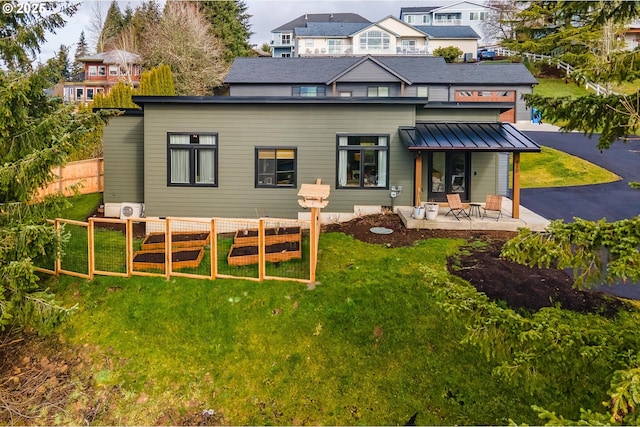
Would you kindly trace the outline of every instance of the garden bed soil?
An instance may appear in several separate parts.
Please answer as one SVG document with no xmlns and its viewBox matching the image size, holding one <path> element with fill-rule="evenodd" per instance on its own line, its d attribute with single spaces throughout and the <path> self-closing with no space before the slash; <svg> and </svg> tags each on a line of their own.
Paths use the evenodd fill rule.
<svg viewBox="0 0 640 427">
<path fill-rule="evenodd" d="M 362 217 L 343 223 L 330 224 L 323 226 L 323 232 L 341 232 L 368 243 L 381 244 L 390 247 L 412 246 L 416 241 L 434 238 L 463 238 L 469 241 L 480 240 L 486 241 L 487 245 L 470 245 L 462 253 L 448 260 L 448 268 L 451 273 L 467 281 L 479 291 L 485 293 L 491 300 L 505 302 L 510 308 L 536 311 L 543 307 L 550 307 L 558 305 L 565 309 L 586 313 L 600 313 L 606 315 L 614 315 L 620 309 L 626 307 L 626 303 L 617 298 L 601 292 L 575 290 L 572 285 L 572 278 L 564 270 L 532 268 L 502 259 L 499 255 L 501 249 L 505 242 L 518 233 L 507 231 L 430 230 L 407 229 L 396 214 L 382 214 Z M 369 230 L 373 227 L 385 227 L 394 231 L 390 234 L 374 234 Z"/>
<path fill-rule="evenodd" d="M 301 242 L 302 236 L 300 227 L 283 227 L 279 228 L 265 228 L 265 245 L 269 245 L 278 243 L 293 242 Z M 234 244 L 238 246 L 247 246 L 258 245 L 258 229 L 249 229 L 247 230 L 238 230 L 234 236 Z"/>
<path fill-rule="evenodd" d="M 135 253 L 133 259 L 133 266 L 134 270 L 144 270 L 149 269 L 164 270 L 165 262 L 165 252 L 163 249 L 155 250 L 143 250 Z M 191 267 L 198 267 L 204 255 L 204 248 L 193 248 L 191 249 L 180 249 L 172 251 L 172 270 Z"/>
<path fill-rule="evenodd" d="M 208 245 L 210 240 L 210 232 L 195 231 L 193 232 L 173 232 L 171 236 L 172 247 L 188 248 L 191 247 L 199 248 Z M 142 244 L 142 250 L 165 249 L 165 232 L 154 232 L 146 236 Z"/>
<path fill-rule="evenodd" d="M 284 242 L 265 246 L 265 260 L 271 262 L 282 262 L 294 259 L 301 259 L 300 242 Z M 233 244 L 229 253 L 227 259 L 229 265 L 241 266 L 246 265 L 255 264 L 259 262 L 258 246 L 240 246 Z"/>
</svg>

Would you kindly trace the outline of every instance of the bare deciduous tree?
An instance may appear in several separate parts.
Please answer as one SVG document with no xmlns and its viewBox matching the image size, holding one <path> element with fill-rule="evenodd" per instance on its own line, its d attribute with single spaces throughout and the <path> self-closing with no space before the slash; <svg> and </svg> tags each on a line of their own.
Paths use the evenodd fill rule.
<svg viewBox="0 0 640 427">
<path fill-rule="evenodd" d="M 518 14 L 523 9 L 523 5 L 519 5 L 518 2 L 511 0 L 490 0 L 485 4 L 491 11 L 488 18 L 482 23 L 482 28 L 488 39 L 498 42 L 505 39 L 515 39 L 515 27 L 514 23 L 518 20 Z"/>
<path fill-rule="evenodd" d="M 190 3 L 175 1 L 167 1 L 163 16 L 152 29 L 146 32 L 140 51 L 146 67 L 150 68 L 164 64 L 169 65 L 175 78 L 175 90 L 178 95 L 209 95 L 213 93 L 213 89 L 221 85 L 228 70 L 223 57 L 223 47 L 218 39 L 211 33 L 209 24 L 196 5 Z"/>
</svg>

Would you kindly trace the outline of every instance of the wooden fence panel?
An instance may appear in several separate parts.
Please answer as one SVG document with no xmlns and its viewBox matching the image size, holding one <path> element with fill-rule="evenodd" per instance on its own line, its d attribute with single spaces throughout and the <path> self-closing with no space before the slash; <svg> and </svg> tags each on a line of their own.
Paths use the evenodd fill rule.
<svg viewBox="0 0 640 427">
<path fill-rule="evenodd" d="M 61 194 L 65 196 L 70 196 L 74 194 L 72 187 L 78 184 L 78 191 L 83 194 L 102 192 L 104 188 L 104 162 L 103 158 L 97 158 L 67 163 L 65 166 L 52 168 L 52 172 L 58 177 L 55 181 L 40 190 L 37 194 L 37 198 L 41 198 L 48 195 L 57 194 Z"/>
</svg>

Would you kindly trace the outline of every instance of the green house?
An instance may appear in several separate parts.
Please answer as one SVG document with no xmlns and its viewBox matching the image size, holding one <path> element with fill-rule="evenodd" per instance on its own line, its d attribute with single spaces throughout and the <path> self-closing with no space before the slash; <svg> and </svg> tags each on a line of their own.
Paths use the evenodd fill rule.
<svg viewBox="0 0 640 427">
<path fill-rule="evenodd" d="M 286 81 L 256 81 L 252 96 L 245 95 L 251 85 L 240 81 L 239 74 L 248 72 L 242 67 L 232 68 L 227 81 L 231 96 L 211 97 L 134 97 L 134 102 L 143 108 L 112 119 L 104 134 L 105 183 L 104 199 L 107 216 L 118 216 L 123 206 L 142 206 L 147 217 L 249 217 L 263 216 L 293 218 L 306 214 L 298 204 L 297 192 L 301 184 L 319 180 L 331 186 L 330 203 L 323 215 L 345 216 L 378 211 L 384 207 L 413 206 L 429 200 L 444 201 L 447 193 L 458 192 L 464 201 L 483 201 L 488 193 L 508 195 L 510 162 L 518 163 L 519 153 L 541 151 L 537 144 L 501 118 L 504 113 L 522 108 L 516 100 L 443 100 L 433 96 L 443 90 L 441 78 L 435 84 L 421 83 L 426 89 L 424 93 L 411 92 L 408 87 L 415 84 L 417 72 L 413 75 L 394 64 L 373 58 L 354 58 L 331 68 L 329 62 L 307 62 L 306 66 L 324 67 L 325 76 L 317 69 L 298 85 Z M 532 85 L 530 72 L 518 64 L 505 73 L 513 81 L 516 76 L 526 83 L 512 85 L 510 91 L 515 92 Z M 290 67 L 293 59 L 262 58 L 278 65 L 265 65 L 263 76 L 274 74 L 277 67 Z M 428 69 L 440 77 L 450 64 L 427 57 Z M 351 87 L 351 97 L 336 93 L 340 86 Z M 489 92 L 491 85 L 478 83 L 473 90 Z M 500 82 L 492 92 L 505 91 L 506 83 Z M 514 201 L 519 191 L 519 182 L 513 182 Z M 254 66 L 261 63 L 239 59 L 235 61 Z M 420 65 L 414 61 L 399 61 L 414 67 Z M 457 89 L 453 85 L 445 89 L 454 95 Z M 334 78 L 319 81 L 331 72 Z M 365 89 L 369 96 L 355 96 Z M 470 83 L 461 85 L 471 92 Z M 379 88 L 374 97 L 372 87 Z"/>
</svg>

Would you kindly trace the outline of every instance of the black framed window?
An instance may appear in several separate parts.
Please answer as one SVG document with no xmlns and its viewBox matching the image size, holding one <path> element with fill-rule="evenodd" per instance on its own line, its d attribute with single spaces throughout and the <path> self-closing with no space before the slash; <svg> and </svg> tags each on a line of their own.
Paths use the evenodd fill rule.
<svg viewBox="0 0 640 427">
<path fill-rule="evenodd" d="M 214 133 L 169 133 L 167 137 L 168 143 L 168 186 L 217 186 L 217 161 L 218 135 Z"/>
<path fill-rule="evenodd" d="M 337 188 L 369 188 L 388 189 L 389 142 L 389 135 L 337 135 Z"/>
<path fill-rule="evenodd" d="M 321 97 L 325 96 L 326 90 L 325 86 L 293 86 L 292 89 L 292 96 L 309 97 Z"/>
<path fill-rule="evenodd" d="M 297 149 L 286 147 L 275 148 L 269 147 L 256 147 L 255 152 L 255 188 L 262 188 L 286 187 L 287 188 L 296 187 L 297 163 Z"/>
</svg>

